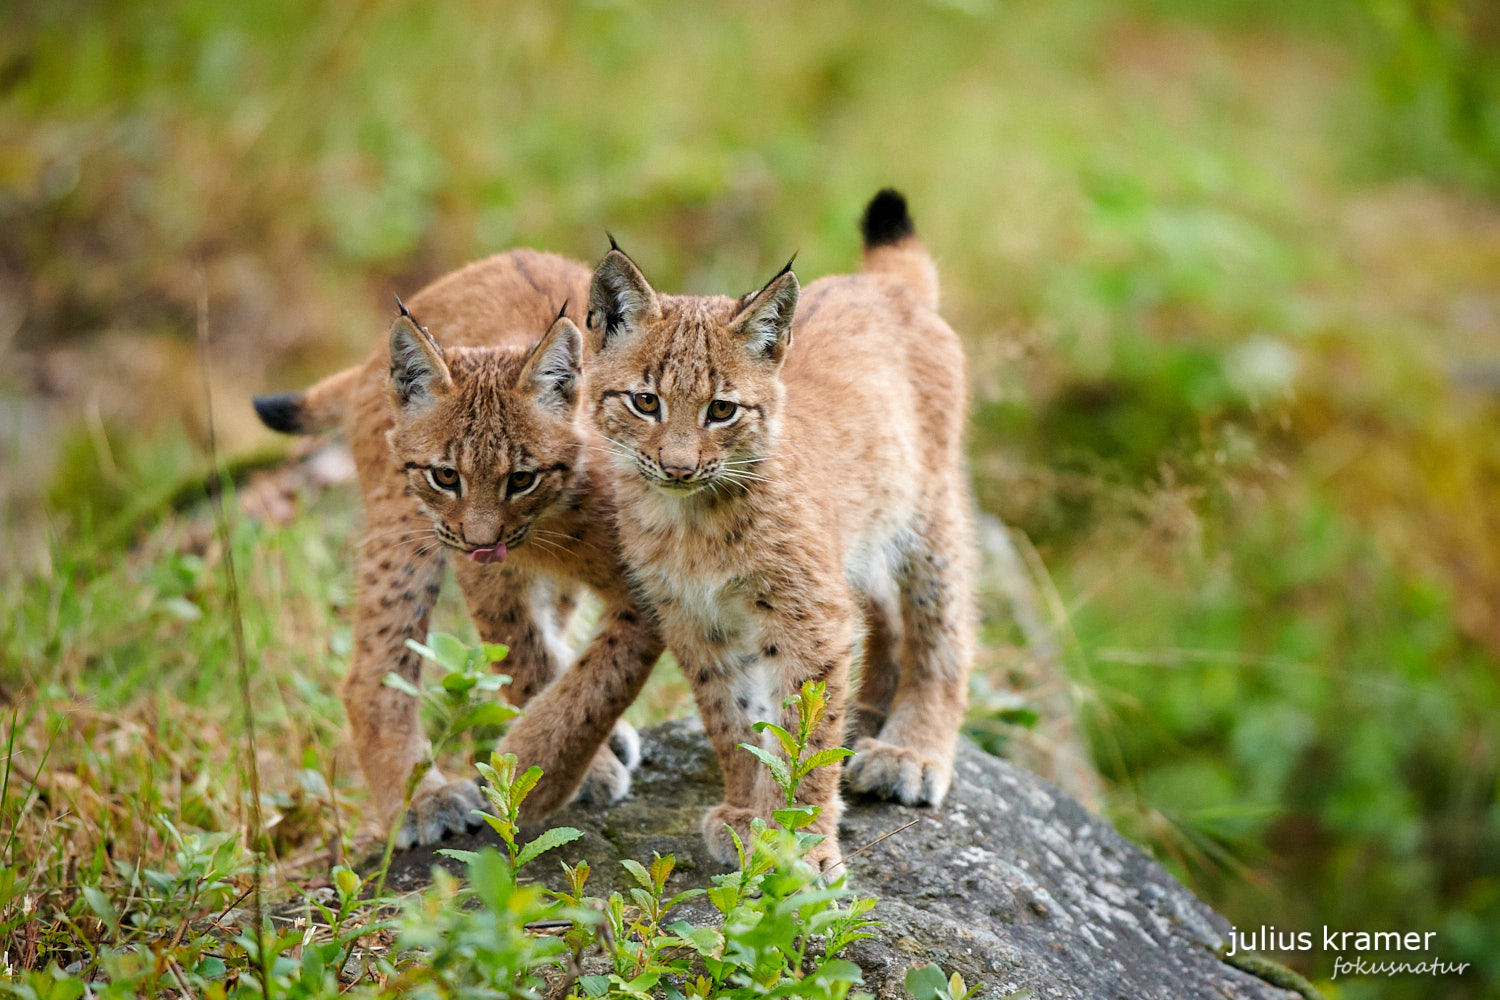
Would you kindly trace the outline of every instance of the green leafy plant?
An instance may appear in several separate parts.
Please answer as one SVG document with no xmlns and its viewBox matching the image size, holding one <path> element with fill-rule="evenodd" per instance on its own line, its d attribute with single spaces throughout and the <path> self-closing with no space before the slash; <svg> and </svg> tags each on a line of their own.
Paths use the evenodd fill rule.
<svg viewBox="0 0 1500 1000">
<path fill-rule="evenodd" d="M 408 639 L 405 645 L 430 663 L 438 671 L 433 683 L 420 687 L 393 672 L 386 674 L 382 683 L 418 699 L 437 723 L 430 763 L 446 749 L 451 740 L 476 728 L 504 726 L 519 713 L 519 709 L 494 697 L 494 693 L 510 683 L 511 677 L 492 668 L 506 657 L 509 648 L 501 644 L 481 642 L 471 647 L 448 633 L 432 632 L 425 644 Z"/>
<path fill-rule="evenodd" d="M 857 897 L 844 886 L 842 878 L 825 886 L 803 857 L 822 837 L 802 830 L 820 815 L 817 806 L 796 806 L 797 786 L 816 768 L 836 765 L 850 753 L 840 748 L 807 754 L 807 748 L 827 711 L 825 687 L 808 683 L 786 705 L 797 708 L 797 732 L 764 722 L 757 729 L 774 733 L 786 754 L 784 759 L 763 748 L 744 745 L 769 768 L 788 804 L 773 815 L 780 829 L 754 820 L 747 843 L 735 834 L 738 868 L 712 878 L 706 896 L 723 918 L 721 926 L 694 927 L 684 921 L 665 922 L 672 908 L 705 892 L 695 888 L 669 895 L 666 887 L 676 864 L 672 855 L 654 857 L 649 867 L 628 859 L 620 862 L 635 883 L 628 896 L 615 891 L 605 900 L 584 895 L 589 866 L 564 866 L 568 887 L 557 899 L 570 907 L 603 912 L 603 923 L 577 922 L 565 937 L 576 956 L 593 944 L 613 956 L 613 972 L 579 977 L 572 996 L 621 1000 L 663 995 L 671 1000 L 784 996 L 843 999 L 863 980 L 858 966 L 840 955 L 851 943 L 871 936 L 873 899 Z"/>
<path fill-rule="evenodd" d="M 907 990 L 915 1000 L 967 1000 L 984 985 L 977 983 L 971 987 L 967 987 L 961 975 L 956 972 L 946 978 L 936 964 L 928 964 L 913 967 L 907 971 L 904 982 Z M 1030 996 L 1030 991 L 1023 990 L 1008 995 L 1007 1000 L 1022 1000 Z"/>
<path fill-rule="evenodd" d="M 853 755 L 852 751 L 841 746 L 826 748 L 809 755 L 805 754 L 808 744 L 824 717 L 827 706 L 825 682 L 804 682 L 800 691 L 785 702 L 784 707 L 796 707 L 798 722 L 796 735 L 769 721 L 756 722 L 752 727 L 757 733 L 771 732 L 786 755 L 785 761 L 766 748 L 747 743 L 739 744 L 740 748 L 750 752 L 765 764 L 785 796 L 786 808 L 773 812 L 773 818 L 786 829 L 795 830 L 807 826 L 816 818 L 817 810 L 812 807 L 796 805 L 796 791 L 806 776 L 819 767 L 832 766 Z"/>
<path fill-rule="evenodd" d="M 556 827 L 548 829 L 532 841 L 520 845 L 517 841 L 521 805 L 543 775 L 541 767 L 533 766 L 518 775 L 518 758 L 513 754 L 492 753 L 490 764 L 477 763 L 476 768 L 488 782 L 482 790 L 494 809 L 495 813 L 481 813 L 481 817 L 500 838 L 505 848 L 509 865 L 512 872 L 529 863 L 545 852 L 576 840 L 582 836 L 582 832 L 573 827 Z M 439 853 L 470 863 L 477 857 L 475 852 L 444 848 Z"/>
</svg>

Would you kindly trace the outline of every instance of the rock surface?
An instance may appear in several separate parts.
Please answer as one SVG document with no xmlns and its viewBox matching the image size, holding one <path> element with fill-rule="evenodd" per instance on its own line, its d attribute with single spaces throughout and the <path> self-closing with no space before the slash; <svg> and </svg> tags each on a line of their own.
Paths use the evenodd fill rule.
<svg viewBox="0 0 1500 1000">
<path fill-rule="evenodd" d="M 930 961 L 985 986 L 977 996 L 998 999 L 1027 988 L 1037 1000 L 1183 998 L 1295 998 L 1292 994 L 1223 963 L 1214 954 L 1229 925 L 1100 819 L 1040 779 L 963 743 L 952 789 L 942 810 L 921 810 L 886 802 L 848 800 L 840 837 L 846 855 L 915 820 L 916 824 L 848 859 L 851 888 L 881 899 L 873 915 L 887 923 L 876 939 L 858 942 L 845 953 L 865 970 L 865 988 L 880 997 L 904 997 L 904 970 Z M 676 722 L 643 732 L 643 759 L 630 797 L 612 808 L 571 807 L 551 818 L 554 824 L 578 827 L 586 836 L 549 857 L 587 858 L 593 870 L 588 889 L 601 897 L 627 883 L 618 858 L 649 862 L 653 851 L 678 857 L 670 889 L 707 884 L 709 876 L 724 870 L 707 857 L 699 832 L 700 816 L 721 797 L 720 775 L 706 739 L 693 722 Z M 457 865 L 425 848 L 399 854 L 390 873 L 390 885 L 411 889 L 427 881 L 432 864 Z M 712 922 L 716 914 L 701 898 L 673 913 L 694 923 Z M 560 868 L 545 858 L 528 870 L 560 886 Z M 487 832 L 441 845 L 471 849 L 487 841 Z"/>
</svg>

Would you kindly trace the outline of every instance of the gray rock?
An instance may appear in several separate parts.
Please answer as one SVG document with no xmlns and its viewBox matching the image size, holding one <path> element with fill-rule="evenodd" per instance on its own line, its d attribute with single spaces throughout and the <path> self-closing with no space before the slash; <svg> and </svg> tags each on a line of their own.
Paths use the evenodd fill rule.
<svg viewBox="0 0 1500 1000">
<path fill-rule="evenodd" d="M 880 997 L 904 997 L 905 969 L 931 961 L 986 987 L 977 995 L 991 1000 L 1028 988 L 1037 1000 L 1183 1000 L 1187 998 L 1295 998 L 1292 994 L 1224 963 L 1215 956 L 1229 925 L 1103 821 L 1042 780 L 963 742 L 948 802 L 939 810 L 916 809 L 881 801 L 849 800 L 840 833 L 853 889 L 881 900 L 873 915 L 886 923 L 876 939 L 858 942 L 845 953 L 865 970 L 866 988 Z M 584 830 L 584 837 L 527 869 L 559 888 L 562 876 L 554 858 L 588 860 L 593 870 L 588 891 L 600 897 L 628 885 L 619 858 L 649 862 L 653 852 L 675 854 L 678 862 L 669 891 L 708 883 L 709 876 L 725 870 L 707 858 L 699 832 L 700 815 L 721 796 L 720 775 L 708 744 L 695 722 L 675 722 L 643 732 L 643 760 L 629 798 L 611 808 L 571 806 L 550 821 Z M 457 865 L 425 848 L 397 856 L 388 883 L 406 890 L 427 882 L 432 864 Z M 701 898 L 674 911 L 674 919 L 712 923 L 717 915 Z M 472 849 L 486 842 L 487 832 L 441 845 Z M 907 830 L 858 850 L 915 820 Z"/>
</svg>

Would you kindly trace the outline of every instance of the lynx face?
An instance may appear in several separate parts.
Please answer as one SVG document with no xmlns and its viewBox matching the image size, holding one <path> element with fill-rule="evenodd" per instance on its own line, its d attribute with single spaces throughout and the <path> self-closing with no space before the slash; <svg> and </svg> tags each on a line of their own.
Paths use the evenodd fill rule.
<svg viewBox="0 0 1500 1000">
<path fill-rule="evenodd" d="M 787 267 L 761 290 L 738 299 L 658 297 L 629 258 L 616 248 L 607 255 L 596 274 L 590 298 L 589 324 L 595 356 L 591 377 L 596 422 L 618 464 L 637 473 L 650 488 L 667 495 L 684 496 L 709 487 L 716 493 L 758 479 L 754 467 L 774 449 L 783 394 L 779 373 L 791 340 L 790 326 L 798 295 L 797 279 Z"/>
<path fill-rule="evenodd" d="M 526 539 L 535 519 L 558 508 L 568 496 L 582 443 L 575 424 L 582 338 L 574 323 L 561 316 L 530 352 L 499 348 L 466 348 L 443 352 L 429 333 L 403 314 L 392 328 L 390 393 L 396 422 L 388 437 L 393 452 L 407 474 L 407 492 L 432 521 L 436 541 L 481 563 L 498 562 Z"/>
</svg>

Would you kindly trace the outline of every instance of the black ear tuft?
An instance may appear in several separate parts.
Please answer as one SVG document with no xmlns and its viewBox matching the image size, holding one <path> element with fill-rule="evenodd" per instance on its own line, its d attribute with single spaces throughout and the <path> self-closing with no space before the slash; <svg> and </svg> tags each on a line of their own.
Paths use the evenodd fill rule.
<svg viewBox="0 0 1500 1000">
<path fill-rule="evenodd" d="M 532 349 L 522 370 L 518 383 L 535 392 L 542 406 L 557 412 L 566 412 L 572 409 L 577 399 L 577 385 L 581 372 L 583 345 L 582 334 L 571 320 L 560 314 L 549 330 Z"/>
<path fill-rule="evenodd" d="M 452 380 L 438 343 L 408 313 L 398 317 L 391 328 L 389 344 L 391 386 L 400 405 L 406 407 L 415 404 L 426 405 L 439 395 L 446 393 L 452 386 Z"/>
<path fill-rule="evenodd" d="M 624 252 L 611 232 L 606 229 L 606 235 L 609 241 L 612 250 L 621 252 L 622 254 Z"/>
<path fill-rule="evenodd" d="M 393 293 L 398 305 L 399 310 L 401 315 L 409 319 L 415 324 L 416 322 L 415 317 L 411 314 L 398 294 Z"/>
<path fill-rule="evenodd" d="M 280 393 L 282 394 L 261 395 L 253 397 L 252 403 L 257 414 L 264 425 L 273 430 L 281 433 L 292 434 L 304 433 L 301 420 L 302 395 L 297 393 Z"/>
<path fill-rule="evenodd" d="M 800 292 L 798 281 L 789 261 L 785 267 L 741 307 L 731 322 L 740 334 L 746 347 L 753 356 L 766 359 L 779 364 L 790 347 L 794 315 Z"/>
<path fill-rule="evenodd" d="M 596 350 L 604 350 L 619 338 L 632 332 L 645 317 L 659 315 L 660 309 L 656 294 L 629 256 L 615 245 L 600 262 L 592 278 L 586 321 Z"/>
<path fill-rule="evenodd" d="M 877 193 L 867 206 L 860 223 L 865 248 L 869 249 L 881 246 L 897 244 L 915 235 L 915 228 L 904 196 L 892 188 L 886 188 Z"/>
</svg>

